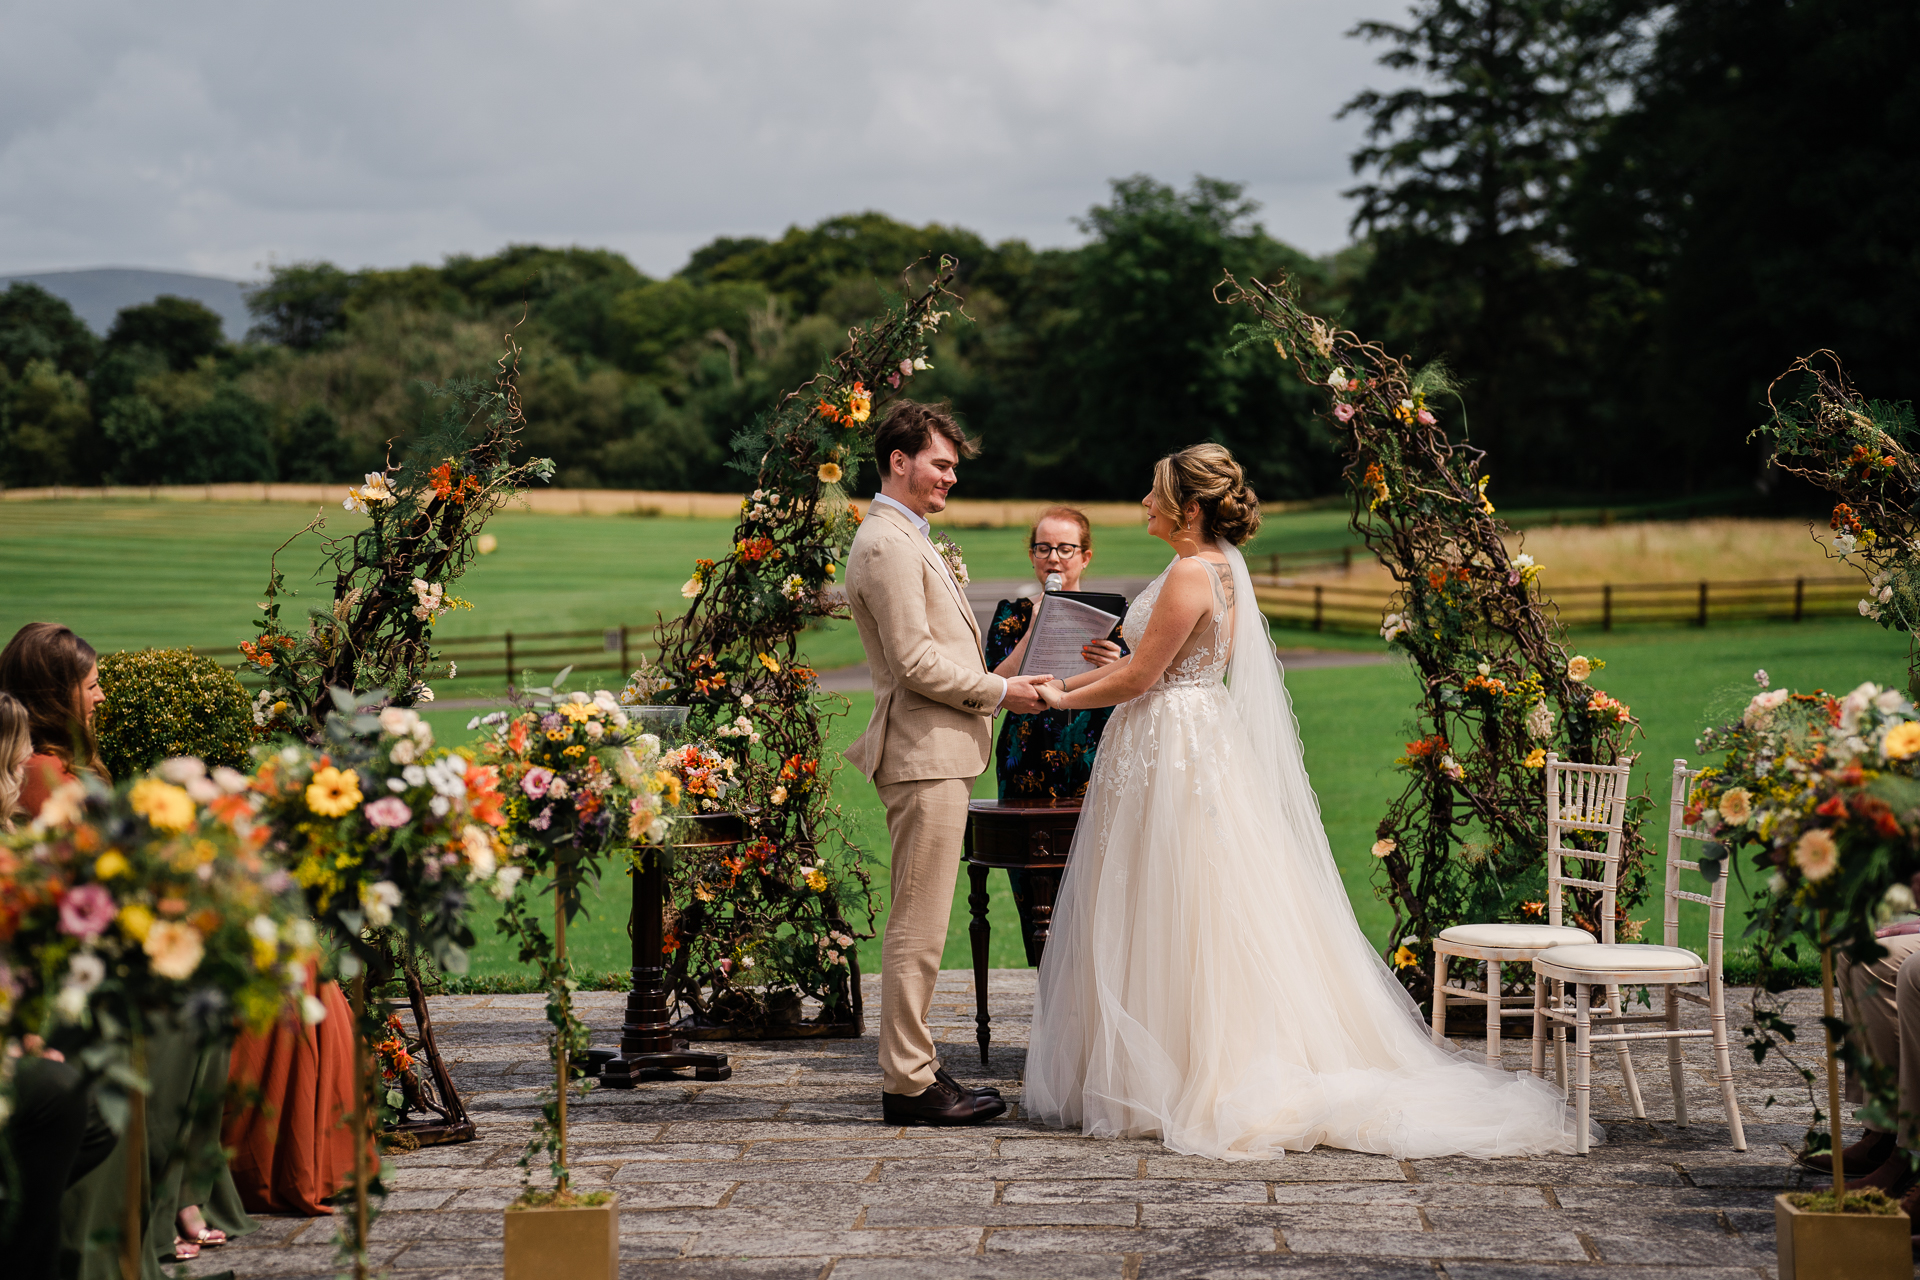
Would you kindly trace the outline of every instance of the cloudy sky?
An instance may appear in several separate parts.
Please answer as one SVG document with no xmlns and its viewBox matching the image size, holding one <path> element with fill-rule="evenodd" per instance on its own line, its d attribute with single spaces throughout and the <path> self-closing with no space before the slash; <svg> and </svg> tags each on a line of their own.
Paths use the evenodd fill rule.
<svg viewBox="0 0 1920 1280">
<path fill-rule="evenodd" d="M 325 258 L 349 267 L 436 262 L 449 252 L 489 253 L 510 240 L 612 246 L 661 275 L 714 235 L 772 234 L 837 213 L 873 208 L 916 223 L 937 220 L 1048 246 L 1075 243 L 1074 218 L 1105 197 L 1108 178 L 1142 172 L 1183 186 L 1196 172 L 1245 183 L 1273 234 L 1315 252 L 1345 243 L 1358 121 L 1332 118 L 1354 91 L 1392 83 L 1372 48 L 1343 34 L 1361 17 L 1402 18 L 1407 0 L 862 0 L 522 0 L 514 4 L 411 0 L 317 4 L 123 0 L 0 1 L 0 273 L 120 264 L 253 278 L 265 262 Z"/>
</svg>

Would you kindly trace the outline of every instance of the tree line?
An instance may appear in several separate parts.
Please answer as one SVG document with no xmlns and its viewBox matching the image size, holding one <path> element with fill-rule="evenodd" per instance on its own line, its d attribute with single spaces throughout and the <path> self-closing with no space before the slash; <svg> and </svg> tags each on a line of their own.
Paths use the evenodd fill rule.
<svg viewBox="0 0 1920 1280">
<path fill-rule="evenodd" d="M 99 340 L 57 298 L 22 283 L 0 296 L 0 484 L 343 479 L 374 467 L 419 425 L 434 381 L 488 375 L 509 327 L 520 345 L 531 449 L 558 459 L 567 486 L 727 489 L 741 482 L 728 465 L 734 434 L 841 345 L 847 325 L 875 313 L 907 264 L 942 253 L 960 260 L 965 313 L 948 324 L 913 395 L 950 398 L 987 447 L 965 479 L 971 493 L 1131 499 L 1160 452 L 1205 437 L 1233 447 L 1266 497 L 1304 497 L 1336 488 L 1339 462 L 1308 395 L 1267 351 L 1231 349 L 1233 316 L 1210 297 L 1221 274 L 1291 278 L 1311 306 L 1418 362 L 1444 358 L 1466 386 L 1463 430 L 1489 452 L 1503 492 L 1702 493 L 1767 486 L 1766 456 L 1747 440 L 1767 380 L 1799 353 L 1832 346 L 1871 395 L 1911 400 L 1920 375 L 1909 355 L 1920 327 L 1920 152 L 1909 142 L 1920 113 L 1920 6 L 1777 0 L 1421 0 L 1404 24 L 1361 24 L 1408 87 L 1360 94 L 1342 108 L 1365 121 L 1353 245 L 1333 255 L 1308 256 L 1269 234 L 1239 184 L 1201 176 L 1182 190 L 1144 175 L 1122 179 L 1082 220 L 1083 245 L 1046 250 L 938 224 L 915 227 L 872 212 L 835 217 L 775 238 L 716 238 L 669 278 L 653 279 L 611 250 L 522 246 L 401 269 L 350 271 L 322 262 L 278 266 L 249 299 L 256 324 L 244 342 L 226 343 L 211 311 L 175 297 L 124 310 Z"/>
</svg>

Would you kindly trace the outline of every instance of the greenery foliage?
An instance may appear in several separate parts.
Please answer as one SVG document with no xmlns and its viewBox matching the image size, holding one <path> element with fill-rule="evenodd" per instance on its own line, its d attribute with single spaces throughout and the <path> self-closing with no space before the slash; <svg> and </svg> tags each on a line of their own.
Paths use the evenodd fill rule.
<svg viewBox="0 0 1920 1280">
<path fill-rule="evenodd" d="M 167 758 L 197 756 L 209 767 L 246 768 L 255 736 L 249 696 L 232 674 L 211 659 L 186 650 L 150 649 L 106 655 L 99 660 L 99 680 L 106 699 L 96 713 L 95 728 L 103 761 L 114 778 L 126 778 L 142 773 Z"/>
<path fill-rule="evenodd" d="M 1853 388 L 1834 353 L 1821 350 L 1796 362 L 1771 385 L 1766 399 L 1773 416 L 1752 434 L 1774 443 L 1776 466 L 1840 498 L 1829 518 L 1828 552 L 1859 569 L 1868 580 L 1868 592 L 1859 605 L 1861 614 L 1909 635 L 1909 688 L 1920 695 L 1920 564 L 1920 460 L 1913 451 L 1918 437 L 1912 403 L 1870 400 Z"/>
<path fill-rule="evenodd" d="M 1354 528 L 1399 584 L 1382 636 L 1411 661 L 1422 686 L 1411 740 L 1396 764 L 1408 781 L 1378 825 L 1373 850 L 1394 916 L 1393 962 L 1416 997 L 1428 995 L 1432 976 L 1421 963 L 1421 948 L 1444 928 L 1461 923 L 1539 918 L 1545 914 L 1543 758 L 1550 750 L 1573 762 L 1614 763 L 1638 728 L 1627 707 L 1587 682 L 1601 663 L 1569 652 L 1555 613 L 1537 589 L 1538 565 L 1506 548 L 1512 531 L 1494 515 L 1483 452 L 1451 437 L 1441 420 L 1458 394 L 1443 366 L 1415 370 L 1381 348 L 1304 311 L 1284 284 L 1240 283 L 1228 275 L 1222 301 L 1251 308 L 1258 319 L 1238 327 L 1243 349 L 1271 344 L 1309 386 L 1327 391 L 1331 420 L 1342 436 Z M 1639 828 L 1650 803 L 1642 795 L 1629 802 L 1616 907 L 1620 936 L 1631 941 L 1638 929 L 1625 913 L 1643 897 L 1651 850 Z M 1598 894 L 1580 889 L 1570 918 L 1599 936 Z M 1599 880 L 1597 863 L 1583 874 Z"/>
</svg>

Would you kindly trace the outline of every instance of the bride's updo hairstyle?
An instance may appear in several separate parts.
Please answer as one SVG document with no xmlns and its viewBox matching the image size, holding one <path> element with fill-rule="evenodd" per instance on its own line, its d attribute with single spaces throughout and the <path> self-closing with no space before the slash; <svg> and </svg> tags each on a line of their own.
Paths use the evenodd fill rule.
<svg viewBox="0 0 1920 1280">
<path fill-rule="evenodd" d="M 1259 529 L 1261 521 L 1258 497 L 1246 483 L 1244 470 L 1223 445 L 1203 442 L 1163 457 L 1155 465 L 1152 499 L 1156 509 L 1178 522 L 1190 501 L 1198 503 L 1207 532 L 1236 546 L 1246 543 Z"/>
</svg>

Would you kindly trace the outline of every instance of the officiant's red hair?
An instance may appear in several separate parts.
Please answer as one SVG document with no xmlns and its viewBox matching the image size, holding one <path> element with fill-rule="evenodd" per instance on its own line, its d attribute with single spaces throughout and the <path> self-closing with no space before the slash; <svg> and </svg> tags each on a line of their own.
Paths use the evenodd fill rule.
<svg viewBox="0 0 1920 1280">
<path fill-rule="evenodd" d="M 84 687 L 98 660 L 95 649 L 70 629 L 53 623 L 30 623 L 20 629 L 0 653 L 0 688 L 20 701 L 27 711 L 34 752 L 54 757 L 69 773 L 86 766 L 104 778 L 109 776 L 101 760 L 86 704 Z"/>
</svg>

